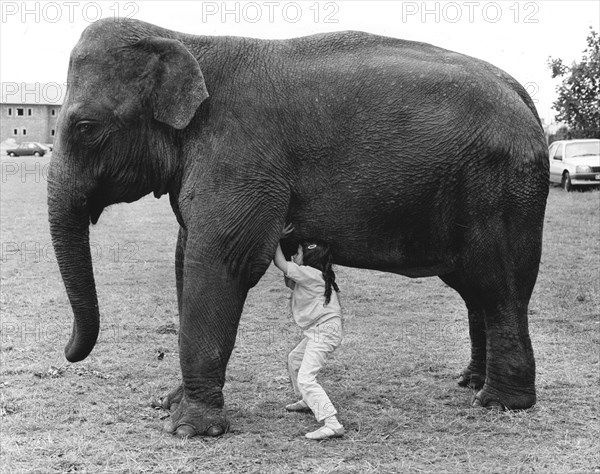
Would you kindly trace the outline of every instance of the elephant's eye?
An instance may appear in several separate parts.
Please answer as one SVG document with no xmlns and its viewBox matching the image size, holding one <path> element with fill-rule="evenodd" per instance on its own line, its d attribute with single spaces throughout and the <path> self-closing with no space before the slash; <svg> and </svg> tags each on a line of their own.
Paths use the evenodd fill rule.
<svg viewBox="0 0 600 474">
<path fill-rule="evenodd" d="M 82 134 L 87 134 L 92 131 L 93 127 L 93 122 L 87 121 L 82 121 L 78 123 L 77 123 L 76 127 L 78 132 Z"/>
</svg>

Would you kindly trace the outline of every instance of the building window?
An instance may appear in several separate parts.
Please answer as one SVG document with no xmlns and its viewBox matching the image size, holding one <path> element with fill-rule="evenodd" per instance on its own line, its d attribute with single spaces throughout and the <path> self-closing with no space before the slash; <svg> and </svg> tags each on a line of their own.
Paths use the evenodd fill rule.
<svg viewBox="0 0 600 474">
<path fill-rule="evenodd" d="M 55 116 L 56 115 L 56 111 L 57 110 L 53 109 L 51 111 L 51 116 Z"/>
<path fill-rule="evenodd" d="M 22 108 L 18 108 L 16 109 L 17 113 L 17 116 L 24 116 L 24 109 Z"/>
<path fill-rule="evenodd" d="M 9 107 L 8 110 L 8 116 L 12 116 L 12 112 L 13 112 L 11 107 Z"/>
<path fill-rule="evenodd" d="M 32 110 L 30 107 L 28 110 L 28 116 L 32 116 Z"/>
<path fill-rule="evenodd" d="M 18 131 L 17 129 L 13 129 L 13 135 L 16 135 L 14 136 L 18 135 Z"/>
<path fill-rule="evenodd" d="M 26 129 L 23 129 L 22 132 L 23 135 L 25 136 L 27 133 Z"/>
<path fill-rule="evenodd" d="M 53 136 L 55 136 L 55 131 L 53 128 L 51 131 L 51 136 L 55 137 Z"/>
</svg>

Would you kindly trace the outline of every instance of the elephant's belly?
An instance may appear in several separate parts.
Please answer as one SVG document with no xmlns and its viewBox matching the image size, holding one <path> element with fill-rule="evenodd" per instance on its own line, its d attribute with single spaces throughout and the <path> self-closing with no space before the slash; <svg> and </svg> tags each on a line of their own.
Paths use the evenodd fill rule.
<svg viewBox="0 0 600 474">
<path fill-rule="evenodd" d="M 358 268 L 362 268 L 381 271 L 398 274 L 412 278 L 429 277 L 442 275 L 454 272 L 456 259 L 448 259 L 447 261 L 433 262 L 425 262 L 418 264 L 413 261 L 404 263 L 402 262 L 379 261 L 378 259 L 369 261 L 362 258 L 347 258 L 341 257 L 336 259 L 336 264 Z"/>
<path fill-rule="evenodd" d="M 415 278 L 446 274 L 453 271 L 459 259 L 459 251 L 448 236 L 440 237 L 426 236 L 386 235 L 376 230 L 366 235 L 357 229 L 355 234 L 348 233 L 323 235 L 323 240 L 329 240 L 334 254 L 334 262 L 340 265 L 383 271 L 399 274 Z"/>
<path fill-rule="evenodd" d="M 411 278 L 415 278 L 437 276 L 446 274 L 450 273 L 454 270 L 454 266 L 450 264 L 439 264 L 439 265 L 424 267 L 400 268 L 387 269 L 386 271 L 403 275 Z"/>
<path fill-rule="evenodd" d="M 407 186 L 384 183 L 380 186 L 373 186 L 374 176 L 368 185 L 357 178 L 350 187 L 332 187 L 302 198 L 290 217 L 297 231 L 298 239 L 319 238 L 328 242 L 332 247 L 335 262 L 341 265 L 390 272 L 413 277 L 421 277 L 445 274 L 454 270 L 462 242 L 461 228 L 455 224 L 456 210 L 451 207 L 452 198 L 441 200 L 435 196 L 435 192 L 423 185 L 416 190 Z"/>
</svg>

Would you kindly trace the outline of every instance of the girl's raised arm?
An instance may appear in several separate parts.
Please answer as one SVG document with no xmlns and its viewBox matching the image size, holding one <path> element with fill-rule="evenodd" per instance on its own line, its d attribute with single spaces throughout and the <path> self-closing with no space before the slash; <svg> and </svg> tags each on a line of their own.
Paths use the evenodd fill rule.
<svg viewBox="0 0 600 474">
<path fill-rule="evenodd" d="M 277 249 L 275 254 L 274 261 L 275 266 L 281 270 L 285 274 L 287 271 L 287 262 L 285 258 L 281 249 L 281 245 L 278 243 Z M 293 232 L 294 228 L 291 223 L 285 226 L 281 234 L 280 239 L 286 237 Z"/>
<path fill-rule="evenodd" d="M 278 244 L 274 258 L 274 262 L 275 266 L 279 269 L 285 274 L 287 271 L 287 262 L 281 249 L 281 247 L 279 243 Z"/>
</svg>

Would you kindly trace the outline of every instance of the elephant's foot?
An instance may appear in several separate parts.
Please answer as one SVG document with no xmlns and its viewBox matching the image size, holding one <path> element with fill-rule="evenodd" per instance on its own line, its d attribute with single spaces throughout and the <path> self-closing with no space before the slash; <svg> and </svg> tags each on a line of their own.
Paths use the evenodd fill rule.
<svg viewBox="0 0 600 474">
<path fill-rule="evenodd" d="M 165 425 L 164 429 L 168 432 L 176 435 L 180 437 L 190 437 L 198 435 L 219 436 L 228 431 L 229 424 L 221 408 L 210 408 L 201 403 L 189 401 L 185 396 L 181 396 L 176 404 L 173 400 L 170 420 Z M 176 390 L 168 396 L 178 391 Z M 181 391 L 183 395 L 183 389 Z"/>
<path fill-rule="evenodd" d="M 467 367 L 460 375 L 457 382 L 459 386 L 464 387 L 468 387 L 474 389 L 480 389 L 484 386 L 485 378 L 485 370 L 481 371 Z"/>
<path fill-rule="evenodd" d="M 527 388 L 523 388 L 515 389 L 515 387 L 502 386 L 500 385 L 495 388 L 487 382 L 483 387 L 474 397 L 472 404 L 473 407 L 482 407 L 503 410 L 507 409 L 512 410 L 518 410 L 531 408 L 536 402 L 535 387 Z"/>
<path fill-rule="evenodd" d="M 177 406 L 181 401 L 183 397 L 184 390 L 182 384 L 167 394 L 166 396 L 152 402 L 152 406 L 156 408 L 162 408 L 166 410 L 170 410 L 171 409 L 176 410 Z"/>
</svg>

